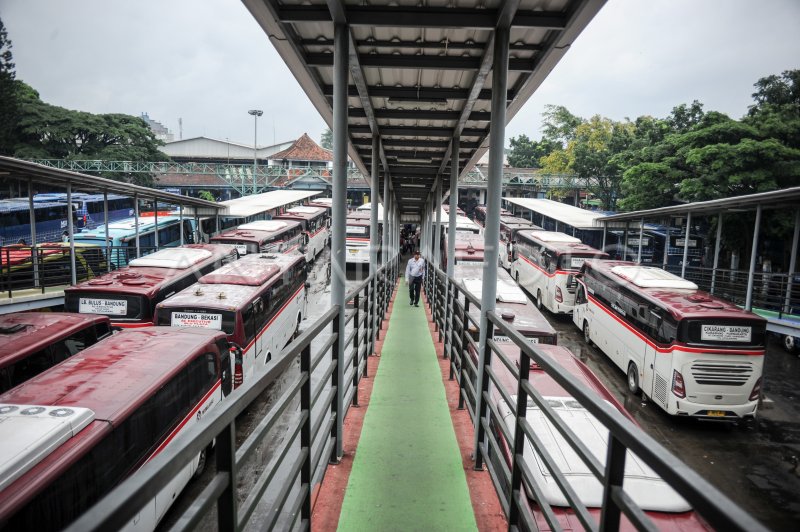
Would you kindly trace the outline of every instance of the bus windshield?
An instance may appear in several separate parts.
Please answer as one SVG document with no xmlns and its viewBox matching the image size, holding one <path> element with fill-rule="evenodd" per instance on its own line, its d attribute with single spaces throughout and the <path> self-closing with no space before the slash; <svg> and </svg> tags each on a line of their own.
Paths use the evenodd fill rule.
<svg viewBox="0 0 800 532">
<path fill-rule="evenodd" d="M 558 267 L 560 270 L 575 271 L 579 271 L 585 261 L 596 257 L 596 255 L 586 254 L 563 254 L 559 256 Z"/>
<path fill-rule="evenodd" d="M 363 225 L 347 225 L 346 230 L 346 237 L 359 238 L 369 238 L 370 234 L 369 226 Z"/>
</svg>

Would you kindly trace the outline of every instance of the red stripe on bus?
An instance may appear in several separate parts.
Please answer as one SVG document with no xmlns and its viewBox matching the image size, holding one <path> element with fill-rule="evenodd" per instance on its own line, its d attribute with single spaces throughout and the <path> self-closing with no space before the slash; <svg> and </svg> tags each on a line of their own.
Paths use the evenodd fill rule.
<svg viewBox="0 0 800 532">
<path fill-rule="evenodd" d="M 350 237 L 346 237 L 346 241 L 368 242 L 370 242 L 370 239 L 368 238 L 360 238 Z"/>
<path fill-rule="evenodd" d="M 670 353 L 676 350 L 685 351 L 694 353 L 715 354 L 726 354 L 756 356 L 764 356 L 765 350 L 756 351 L 746 350 L 703 348 L 690 347 L 680 343 L 674 344 L 667 348 L 660 347 L 642 333 L 633 327 L 618 316 L 611 310 L 593 296 L 587 294 L 589 300 L 596 304 L 602 310 L 658 352 L 664 354 Z"/>
<path fill-rule="evenodd" d="M 132 323 L 122 322 L 117 322 L 111 321 L 111 326 L 129 329 L 146 327 L 150 327 L 154 325 L 153 322 Z"/>
<path fill-rule="evenodd" d="M 255 343 L 266 331 L 269 327 L 294 299 L 304 288 L 302 285 L 287 301 L 275 315 L 261 330 L 255 337 L 244 349 L 244 351 L 248 351 Z"/>
<path fill-rule="evenodd" d="M 519 258 L 521 258 L 526 262 L 541 272 L 545 275 L 549 277 L 553 277 L 556 275 L 571 275 L 577 273 L 577 271 L 571 271 L 557 270 L 552 274 L 548 272 L 532 262 L 532 261 L 523 255 L 519 254 Z"/>
<path fill-rule="evenodd" d="M 169 435 L 145 462 L 148 462 L 164 449 L 190 420 L 195 417 L 197 413 L 202 406 L 221 386 L 221 380 L 217 380 L 215 384 L 203 397 L 198 403 Z"/>
</svg>

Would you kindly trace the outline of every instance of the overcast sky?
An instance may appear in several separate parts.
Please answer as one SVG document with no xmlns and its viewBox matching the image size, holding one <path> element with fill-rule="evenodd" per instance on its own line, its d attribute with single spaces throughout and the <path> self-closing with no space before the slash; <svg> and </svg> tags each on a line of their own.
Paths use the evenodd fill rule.
<svg viewBox="0 0 800 532">
<path fill-rule="evenodd" d="M 259 146 L 294 139 L 306 132 L 318 141 L 325 125 L 246 8 L 238 0 L 141 0 L 131 1 L 87 0 L 0 0 L 0 15 L 12 40 L 17 76 L 40 92 L 43 100 L 54 105 L 96 113 L 148 114 L 179 136 L 179 117 L 183 120 L 182 138 L 203 136 L 249 144 L 253 143 L 253 121 L 246 110 L 260 107 L 265 113 L 259 121 Z M 645 115 L 665 117 L 675 105 L 698 99 L 709 110 L 722 111 L 737 119 L 746 113 L 757 78 L 800 67 L 800 0 L 609 0 L 541 87 L 507 127 L 507 138 L 524 133 L 538 139 L 543 105 L 563 105 L 579 116 L 598 114 L 617 120 Z"/>
</svg>

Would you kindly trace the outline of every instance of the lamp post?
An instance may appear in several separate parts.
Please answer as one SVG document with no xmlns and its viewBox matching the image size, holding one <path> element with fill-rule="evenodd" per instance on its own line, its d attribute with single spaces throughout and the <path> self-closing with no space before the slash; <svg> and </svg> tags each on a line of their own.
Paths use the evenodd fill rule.
<svg viewBox="0 0 800 532">
<path fill-rule="evenodd" d="M 256 186 L 257 164 L 257 118 L 263 115 L 263 111 L 255 109 L 256 110 L 249 110 L 247 114 L 254 116 L 254 154 L 253 177 L 253 194 L 256 194 Z"/>
</svg>

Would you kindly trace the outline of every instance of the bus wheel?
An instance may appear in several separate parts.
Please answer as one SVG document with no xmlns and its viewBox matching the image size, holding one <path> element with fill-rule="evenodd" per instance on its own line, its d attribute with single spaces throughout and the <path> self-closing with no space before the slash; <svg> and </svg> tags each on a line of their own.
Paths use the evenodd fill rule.
<svg viewBox="0 0 800 532">
<path fill-rule="evenodd" d="M 210 444 L 206 449 L 202 450 L 199 456 L 199 459 L 197 467 L 192 477 L 193 480 L 200 478 L 205 470 L 207 463 L 209 454 L 212 450 Z"/>
<path fill-rule="evenodd" d="M 590 346 L 593 345 L 590 334 L 590 330 L 589 325 L 587 321 L 584 321 L 584 323 L 583 330 L 585 343 Z"/>
<path fill-rule="evenodd" d="M 302 314 L 298 313 L 297 318 L 296 327 L 294 332 L 292 338 L 295 339 L 300 336 L 300 327 L 302 319 L 301 315 Z"/>
<path fill-rule="evenodd" d="M 639 383 L 638 370 L 636 364 L 632 362 L 628 365 L 627 380 L 627 384 L 628 390 L 633 394 L 637 396 L 640 390 Z"/>
<path fill-rule="evenodd" d="M 272 353 L 268 352 L 265 358 L 265 364 L 269 363 L 271 360 L 271 354 Z"/>
<path fill-rule="evenodd" d="M 543 309 L 543 305 L 542 298 L 541 290 L 537 290 L 537 298 L 536 296 L 537 302 L 536 300 L 537 307 L 540 311 Z"/>
<path fill-rule="evenodd" d="M 515 274 L 515 278 L 518 285 L 519 283 L 519 274 L 518 270 Z"/>
<path fill-rule="evenodd" d="M 797 344 L 797 340 L 794 336 L 788 335 L 784 335 L 783 340 L 783 346 L 785 350 L 789 353 L 794 353 L 798 346 Z"/>
</svg>

